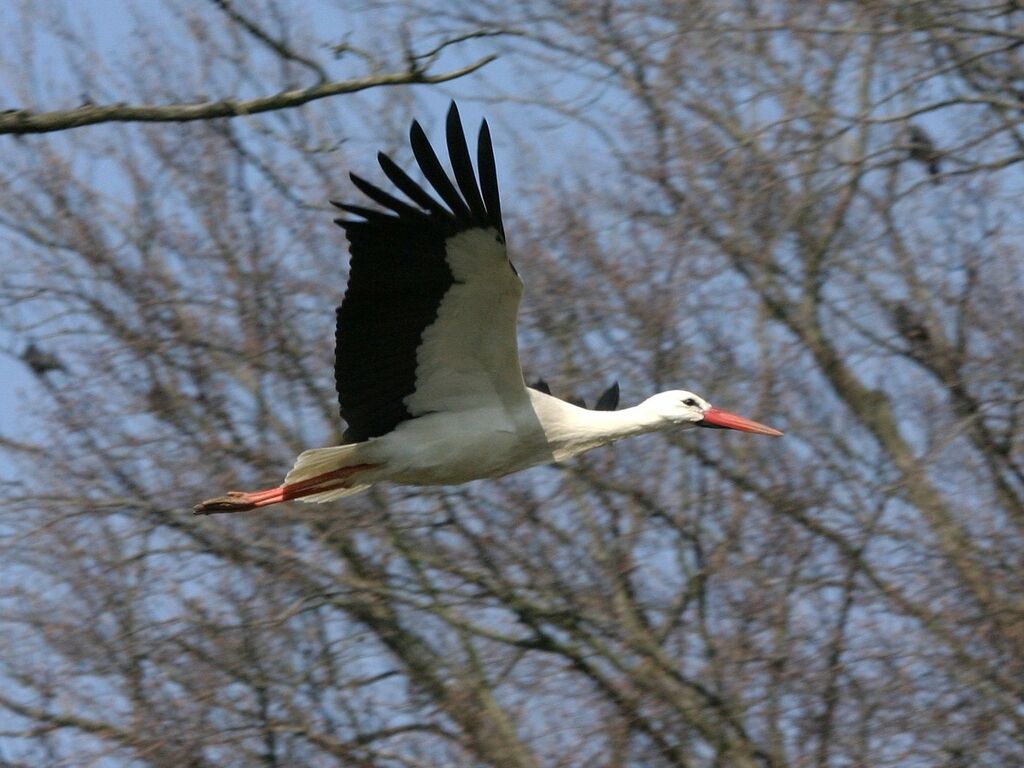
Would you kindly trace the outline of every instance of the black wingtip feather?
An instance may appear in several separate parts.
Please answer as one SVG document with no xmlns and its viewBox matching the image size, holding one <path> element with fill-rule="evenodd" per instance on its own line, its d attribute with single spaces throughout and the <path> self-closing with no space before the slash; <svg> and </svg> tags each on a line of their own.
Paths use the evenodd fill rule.
<svg viewBox="0 0 1024 768">
<path fill-rule="evenodd" d="M 551 390 L 549 385 L 544 379 L 538 378 L 535 382 L 528 386 L 533 389 L 548 395 L 551 395 Z"/>
<path fill-rule="evenodd" d="M 446 137 L 450 162 L 460 191 L 471 211 L 474 220 L 481 224 L 489 224 L 487 213 L 473 168 L 468 145 L 456 103 L 452 101 L 446 120 Z"/>
<path fill-rule="evenodd" d="M 480 185 L 484 203 L 487 211 L 488 218 L 499 230 L 504 236 L 493 147 L 487 121 L 483 120 L 481 126 L 478 139 L 477 166 L 480 179 Z"/>
<path fill-rule="evenodd" d="M 620 390 L 617 380 L 602 394 L 595 405 L 594 410 L 614 411 L 618 407 L 620 396 Z"/>
<path fill-rule="evenodd" d="M 342 210 L 360 217 L 368 221 L 379 221 L 396 218 L 391 214 L 380 211 L 352 204 L 343 204 L 339 206 Z"/>
<path fill-rule="evenodd" d="M 382 152 L 378 152 L 378 163 L 389 180 L 408 197 L 423 209 L 442 217 L 450 217 L 451 213 L 433 198 L 389 157 Z"/>
<path fill-rule="evenodd" d="M 350 178 L 355 186 L 364 194 L 371 199 L 401 216 L 409 216 L 418 217 L 424 215 L 422 211 L 408 204 L 353 173 L 349 173 Z"/>
<path fill-rule="evenodd" d="M 427 180 L 448 206 L 456 219 L 471 219 L 471 213 L 466 203 L 452 182 L 429 142 L 424 131 L 418 122 L 414 120 L 410 132 L 410 141 L 414 155 L 421 170 Z"/>
</svg>

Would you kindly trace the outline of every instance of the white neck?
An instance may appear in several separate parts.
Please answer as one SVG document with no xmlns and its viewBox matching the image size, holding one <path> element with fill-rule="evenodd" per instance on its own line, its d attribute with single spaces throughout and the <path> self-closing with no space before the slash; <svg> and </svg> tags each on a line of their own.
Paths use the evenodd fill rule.
<svg viewBox="0 0 1024 768">
<path fill-rule="evenodd" d="M 596 411 L 588 410 L 545 396 L 543 407 L 535 409 L 541 420 L 548 444 L 559 461 L 620 439 L 662 429 L 671 425 L 643 403 L 637 406 L 617 411 Z"/>
</svg>

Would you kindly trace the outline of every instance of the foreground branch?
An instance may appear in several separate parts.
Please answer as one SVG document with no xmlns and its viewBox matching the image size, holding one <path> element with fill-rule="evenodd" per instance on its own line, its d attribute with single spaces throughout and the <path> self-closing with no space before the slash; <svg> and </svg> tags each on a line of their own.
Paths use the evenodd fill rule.
<svg viewBox="0 0 1024 768">
<path fill-rule="evenodd" d="M 0 134 L 20 135 L 51 132 L 108 122 L 184 122 L 217 118 L 229 118 L 296 107 L 312 101 L 336 95 L 356 92 L 374 87 L 416 84 L 431 84 L 449 81 L 476 71 L 495 59 L 496 55 L 489 55 L 463 68 L 436 75 L 426 74 L 422 69 L 414 68 L 399 73 L 383 74 L 348 80 L 325 82 L 306 88 L 289 90 L 268 96 L 247 100 L 226 99 L 189 104 L 145 105 L 84 105 L 75 109 L 46 112 L 37 114 L 27 110 L 13 110 L 0 114 Z"/>
</svg>

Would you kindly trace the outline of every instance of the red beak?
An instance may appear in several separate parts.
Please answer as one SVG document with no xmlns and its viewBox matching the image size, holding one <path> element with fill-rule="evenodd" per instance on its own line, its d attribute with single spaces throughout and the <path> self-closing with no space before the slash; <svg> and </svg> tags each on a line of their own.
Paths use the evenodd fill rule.
<svg viewBox="0 0 1024 768">
<path fill-rule="evenodd" d="M 704 412 L 703 419 L 696 424 L 701 427 L 740 430 L 745 432 L 775 436 L 782 436 L 783 432 L 754 421 L 713 407 Z"/>
</svg>

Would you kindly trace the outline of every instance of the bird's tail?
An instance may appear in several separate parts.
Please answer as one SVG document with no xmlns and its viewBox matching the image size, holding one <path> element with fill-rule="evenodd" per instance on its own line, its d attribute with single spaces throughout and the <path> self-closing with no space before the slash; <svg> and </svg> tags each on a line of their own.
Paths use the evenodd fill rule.
<svg viewBox="0 0 1024 768">
<path fill-rule="evenodd" d="M 361 443 L 306 450 L 298 456 L 291 470 L 287 473 L 284 483 L 285 488 L 348 468 L 355 470 L 364 463 L 360 458 Z M 301 496 L 297 500 L 310 503 L 322 503 L 358 493 L 368 489 L 372 483 L 335 486 L 317 493 Z"/>
</svg>

